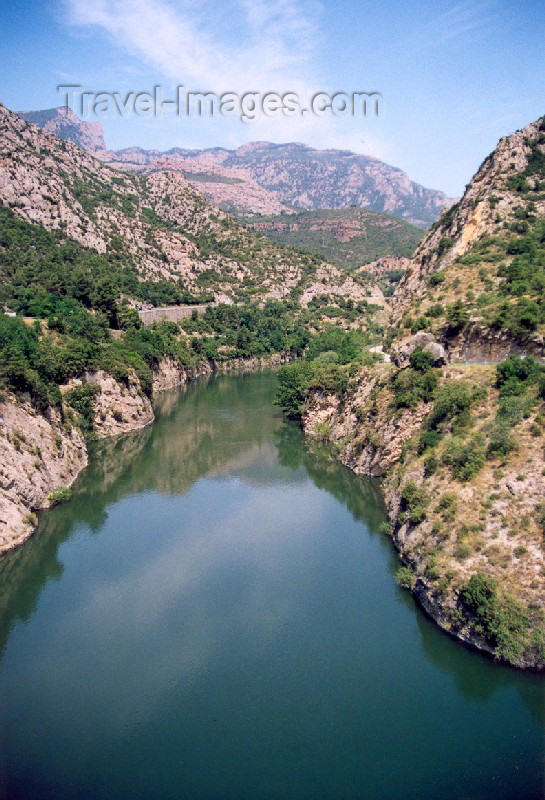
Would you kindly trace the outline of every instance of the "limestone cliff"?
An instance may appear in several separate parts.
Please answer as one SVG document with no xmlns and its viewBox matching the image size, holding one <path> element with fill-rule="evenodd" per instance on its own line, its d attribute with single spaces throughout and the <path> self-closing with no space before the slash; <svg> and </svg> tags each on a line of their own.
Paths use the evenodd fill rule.
<svg viewBox="0 0 545 800">
<path fill-rule="evenodd" d="M 545 669 L 545 545 L 537 511 L 545 494 L 545 463 L 540 407 L 516 424 L 516 445 L 508 454 L 486 461 L 473 479 L 459 482 L 442 463 L 452 423 L 443 432 L 444 442 L 435 447 L 432 465 L 429 450 L 422 451 L 420 438 L 435 404 L 423 401 L 410 408 L 396 408 L 392 384 L 398 371 L 392 364 L 363 369 L 353 378 L 350 390 L 340 398 L 313 391 L 307 402 L 302 420 L 306 434 L 330 441 L 344 464 L 358 474 L 380 476 L 395 545 L 405 563 L 411 567 L 410 586 L 429 614 L 449 633 L 522 667 Z M 511 651 L 497 642 L 492 644 L 470 617 L 461 614 L 460 589 L 475 572 L 495 578 L 515 608 L 523 609 L 528 628 Z M 472 411 L 472 437 L 489 436 L 497 400 L 493 367 L 450 366 L 442 370 L 441 385 L 463 384 L 472 388 L 478 398 Z M 407 506 L 406 486 L 415 486 L 422 506 L 418 511 Z"/>
<path fill-rule="evenodd" d="M 92 438 L 110 438 L 145 427 L 154 420 L 153 402 L 144 394 L 136 377 L 131 374 L 127 383 L 120 383 L 102 369 L 94 372 L 88 372 L 60 387 L 63 398 L 62 409 L 50 408 L 41 413 L 26 399 L 9 394 L 0 403 L 0 554 L 22 544 L 32 533 L 37 523 L 36 511 L 50 507 L 66 496 L 64 490 L 71 485 L 88 463 L 88 440 L 83 436 L 81 415 L 70 404 L 70 391 L 89 386 L 93 391 Z M 288 351 L 261 358 L 233 359 L 223 362 L 203 361 L 188 369 L 169 357 L 164 359 L 153 370 L 153 393 L 168 390 L 218 371 L 249 371 L 286 363 L 293 358 Z"/>
<path fill-rule="evenodd" d="M 19 545 L 30 536 L 36 523 L 34 510 L 49 506 L 48 494 L 58 488 L 69 486 L 87 464 L 87 449 L 81 432 L 77 428 L 64 426 L 59 411 L 50 410 L 45 414 L 38 413 L 28 402 L 21 402 L 12 397 L 5 397 L 0 406 L 0 553 Z"/>
<path fill-rule="evenodd" d="M 545 322 L 542 312 L 543 282 L 542 226 L 545 215 L 545 118 L 540 118 L 523 129 L 501 139 L 497 147 L 485 160 L 467 188 L 460 202 L 445 212 L 419 245 L 393 298 L 390 340 L 398 340 L 417 330 L 431 331 L 456 359 L 499 360 L 511 352 L 543 353 Z"/>
<path fill-rule="evenodd" d="M 63 497 L 62 490 L 70 486 L 88 462 L 87 444 L 80 427 L 78 413 L 65 402 L 62 409 L 50 408 L 41 413 L 28 401 L 8 394 L 0 405 L 0 553 L 19 545 L 30 536 L 36 524 L 35 510 L 46 508 Z M 150 399 L 142 394 L 138 382 L 132 378 L 127 385 L 120 384 L 104 371 L 87 373 L 60 389 L 64 395 L 77 387 L 92 386 L 96 391 L 93 400 L 93 432 L 99 438 L 111 436 L 137 429 L 150 423 L 154 417 Z"/>
</svg>

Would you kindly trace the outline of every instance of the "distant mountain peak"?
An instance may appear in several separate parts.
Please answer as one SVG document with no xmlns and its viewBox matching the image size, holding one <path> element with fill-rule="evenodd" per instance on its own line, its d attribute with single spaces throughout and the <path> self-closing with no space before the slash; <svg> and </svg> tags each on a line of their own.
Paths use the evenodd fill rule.
<svg viewBox="0 0 545 800">
<path fill-rule="evenodd" d="M 248 142 L 235 149 L 217 147 L 202 149 L 175 147 L 166 152 L 130 147 L 117 151 L 107 151 L 101 124 L 81 121 L 72 111 L 62 108 L 18 113 L 23 119 L 63 139 L 71 141 L 119 169 L 146 171 L 160 168 L 183 172 L 193 184 L 215 204 L 243 212 L 274 214 L 288 208 L 309 210 L 351 208 L 360 208 L 387 213 L 406 220 L 421 228 L 428 228 L 454 201 L 442 192 L 424 187 L 411 180 L 401 169 L 389 165 L 372 156 L 332 148 L 320 150 L 300 142 L 275 143 L 267 141 Z M 213 175 L 215 181 L 209 181 L 206 175 Z"/>
<path fill-rule="evenodd" d="M 105 151 L 106 147 L 102 125 L 97 122 L 87 122 L 82 120 L 70 109 L 65 106 L 56 108 L 34 111 L 15 112 L 25 121 L 38 127 L 65 140 L 71 141 L 89 152 Z"/>
</svg>

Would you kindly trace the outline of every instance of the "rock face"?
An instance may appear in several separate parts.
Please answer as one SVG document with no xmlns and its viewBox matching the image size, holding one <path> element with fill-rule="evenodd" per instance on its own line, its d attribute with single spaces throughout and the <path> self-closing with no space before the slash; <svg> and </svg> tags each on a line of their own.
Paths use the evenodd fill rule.
<svg viewBox="0 0 545 800">
<path fill-rule="evenodd" d="M 485 160 L 469 184 L 460 202 L 445 212 L 420 243 L 392 299 L 391 329 L 397 339 L 404 337 L 412 322 L 427 319 L 427 327 L 455 359 L 486 360 L 487 352 L 500 359 L 511 352 L 543 353 L 539 337 L 528 331 L 502 332 L 501 323 L 493 324 L 494 314 L 505 300 L 505 271 L 524 250 L 524 237 L 545 215 L 545 195 L 542 190 L 545 173 L 545 116 L 514 133 L 501 139 L 497 147 Z M 448 326 L 443 309 L 459 301 L 467 313 L 468 321 L 453 329 Z M 542 291 L 522 286 L 519 296 L 540 304 Z"/>
<path fill-rule="evenodd" d="M 300 143 L 275 144 L 268 142 L 252 142 L 233 150 L 218 148 L 201 150 L 177 148 L 164 152 L 133 147 L 106 153 L 101 131 L 92 124 L 81 122 L 76 115 L 63 109 L 53 109 L 48 111 L 24 112 L 20 116 L 37 125 L 94 153 L 114 167 L 130 170 L 168 169 L 184 172 L 188 180 L 212 202 L 227 209 L 264 214 L 276 214 L 293 207 L 306 209 L 359 207 L 392 214 L 424 228 L 428 227 L 452 201 L 444 193 L 426 188 L 410 180 L 405 173 L 372 157 L 341 150 L 317 150 Z"/>
<path fill-rule="evenodd" d="M 49 506 L 48 494 L 56 489 L 70 485 L 87 463 L 87 451 L 84 440 L 78 429 L 63 426 L 59 412 L 51 410 L 45 415 L 40 414 L 27 402 L 20 403 L 11 397 L 0 404 L 0 553 L 19 545 L 30 536 L 37 521 L 32 511 Z"/>
<path fill-rule="evenodd" d="M 154 417 L 152 406 L 150 399 L 143 395 L 138 381 L 135 376 L 130 376 L 127 384 L 123 385 L 119 383 L 110 375 L 102 370 L 94 372 L 87 372 L 80 378 L 74 378 L 65 386 L 61 386 L 61 392 L 80 386 L 87 385 L 94 386 L 99 390 L 94 400 L 94 430 L 99 439 L 129 432 L 145 426 L 153 421 Z"/>
<path fill-rule="evenodd" d="M 41 128 L 48 133 L 53 134 L 63 140 L 70 141 L 91 153 L 106 151 L 106 146 L 102 127 L 100 123 L 92 123 L 81 120 L 73 111 L 65 107 L 59 107 L 51 109 L 36 111 L 16 112 L 18 116 L 31 124 Z"/>
<path fill-rule="evenodd" d="M 375 277 L 380 277 L 387 273 L 407 270 L 411 264 L 410 258 L 399 256 L 385 256 L 363 265 L 356 270 L 356 273 L 360 275 L 369 275 Z"/>
<path fill-rule="evenodd" d="M 459 613 L 459 587 L 472 575 L 478 572 L 493 576 L 527 609 L 538 630 L 543 621 L 539 615 L 545 607 L 545 551 L 542 532 L 536 520 L 536 511 L 545 494 L 545 458 L 541 440 L 536 448 L 535 413 L 516 427 L 517 448 L 499 464 L 489 461 L 481 468 L 476 481 L 458 482 L 446 471 L 426 472 L 425 455 L 419 455 L 416 446 L 423 422 L 432 409 L 432 403 L 420 403 L 413 408 L 394 409 L 390 380 L 395 373 L 394 366 L 381 365 L 361 370 L 352 380 L 352 388 L 341 398 L 316 391 L 309 397 L 303 415 L 304 431 L 311 437 L 325 438 L 333 444 L 344 464 L 359 474 L 381 477 L 384 496 L 392 527 L 392 538 L 402 558 L 414 571 L 413 591 L 424 607 L 440 626 L 460 639 L 502 658 L 502 653 L 482 637 Z M 469 375 L 481 392 L 481 400 L 473 412 L 483 431 L 492 423 L 495 373 L 493 367 L 476 367 L 470 373 L 463 367 L 451 365 L 443 369 L 442 382 L 466 381 Z M 429 500 L 424 518 L 412 521 L 402 500 L 403 490 L 411 482 L 421 488 Z M 511 657 L 510 662 L 525 668 L 545 669 L 545 650 L 539 644 Z M 441 503 L 444 497 L 450 498 L 449 513 Z"/>
<path fill-rule="evenodd" d="M 64 141 L 24 121 L 0 104 L 0 201 L 25 220 L 59 232 L 100 253 L 109 252 L 113 249 L 136 267 L 142 279 L 179 281 L 196 296 L 201 294 L 203 285 L 220 302 L 239 302 L 247 287 L 257 287 L 252 299 L 281 298 L 310 284 L 317 266 L 310 257 L 280 247 L 240 225 L 219 210 L 210 206 L 179 171 L 155 170 L 145 176 L 116 172 L 70 141 Z M 334 291 L 346 278 L 338 266 L 322 265 L 328 274 L 329 291 Z"/>
<path fill-rule="evenodd" d="M 439 366 L 443 365 L 447 363 L 447 353 L 444 347 L 436 341 L 432 334 L 425 332 L 420 332 L 407 339 L 400 341 L 392 351 L 392 361 L 399 367 L 405 367 L 409 365 L 410 361 L 410 357 L 415 350 L 420 349 L 432 356 L 434 365 Z"/>
<path fill-rule="evenodd" d="M 0 406 L 0 553 L 19 545 L 30 536 L 36 524 L 35 511 L 50 506 L 51 500 L 50 493 L 71 485 L 88 462 L 87 445 L 77 424 L 77 415 L 64 403 L 62 418 L 59 410 L 50 408 L 46 413 L 39 413 L 30 403 L 10 395 Z M 98 390 L 94 400 L 94 431 L 99 438 L 109 437 L 141 428 L 153 421 L 154 416 L 150 399 L 142 395 L 136 378 L 131 378 L 127 385 L 121 385 L 104 371 L 87 373 L 60 389 L 63 394 L 77 386 L 92 385 Z"/>
</svg>

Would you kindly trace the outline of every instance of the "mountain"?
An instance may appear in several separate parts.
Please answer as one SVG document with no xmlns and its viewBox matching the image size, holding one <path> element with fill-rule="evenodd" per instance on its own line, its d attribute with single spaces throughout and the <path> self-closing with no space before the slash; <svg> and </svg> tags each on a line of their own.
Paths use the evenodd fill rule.
<svg viewBox="0 0 545 800">
<path fill-rule="evenodd" d="M 252 230 L 263 234 L 272 241 L 281 242 L 308 252 L 317 253 L 329 261 L 352 270 L 386 256 L 411 257 L 422 236 L 422 231 L 404 220 L 382 213 L 350 208 L 346 209 L 323 209 L 270 216 L 250 217 L 236 217 Z"/>
<path fill-rule="evenodd" d="M 398 340 L 410 332 L 424 331 L 434 336 L 445 347 L 452 358 L 478 360 L 498 360 L 512 352 L 543 354 L 545 321 L 545 118 L 541 118 L 523 129 L 501 139 L 496 149 L 486 158 L 458 203 L 445 212 L 421 242 L 394 298 L 392 337 Z"/>
<path fill-rule="evenodd" d="M 48 133 L 53 134 L 64 140 L 73 142 L 82 148 L 92 153 L 106 150 L 106 146 L 102 127 L 100 123 L 92 123 L 83 121 L 72 111 L 67 106 L 45 110 L 21 112 L 17 112 L 17 115 L 29 123 L 41 128 Z"/>
<path fill-rule="evenodd" d="M 70 141 L 65 141 L 30 124 L 0 105 L 0 201 L 18 217 L 51 230 L 109 257 L 132 269 L 140 282 L 168 281 L 196 297 L 206 295 L 225 302 L 304 297 L 307 303 L 316 292 L 332 291 L 358 300 L 367 297 L 367 290 L 337 267 L 278 245 L 238 224 L 225 214 L 207 203 L 179 171 L 157 169 L 145 176 L 116 171 Z"/>
<path fill-rule="evenodd" d="M 174 148 L 165 152 L 132 147 L 117 151 L 103 151 L 93 139 L 88 147 L 88 123 L 81 122 L 71 111 L 67 125 L 67 111 L 63 108 L 44 112 L 26 112 L 21 116 L 39 126 L 48 125 L 50 130 L 62 138 L 68 139 L 93 152 L 113 167 L 134 171 L 147 171 L 167 168 L 185 173 L 188 180 L 214 203 L 226 209 L 274 215 L 289 208 L 312 210 L 321 209 L 359 207 L 400 217 L 422 228 L 428 228 L 444 209 L 454 202 L 442 192 L 426 188 L 410 180 L 404 172 L 375 158 L 343 150 L 317 150 L 300 143 L 275 144 L 268 142 L 252 142 L 233 150 L 223 148 L 195 149 Z M 78 122 L 83 127 L 78 134 Z"/>
<path fill-rule="evenodd" d="M 259 184 L 274 192 L 288 205 L 306 209 L 359 207 L 395 215 L 421 227 L 426 227 L 434 221 L 442 210 L 453 202 L 444 193 L 423 187 L 410 180 L 402 170 L 388 165 L 378 159 L 344 150 L 317 150 L 300 143 L 275 144 L 267 142 L 253 142 L 229 152 L 222 164 L 227 167 L 238 166 L 244 167 Z"/>
</svg>

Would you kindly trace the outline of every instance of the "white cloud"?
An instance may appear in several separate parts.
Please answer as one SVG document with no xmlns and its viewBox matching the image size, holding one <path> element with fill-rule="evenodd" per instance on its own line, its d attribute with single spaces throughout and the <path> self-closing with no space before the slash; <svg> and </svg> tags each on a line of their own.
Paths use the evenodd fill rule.
<svg viewBox="0 0 545 800">
<path fill-rule="evenodd" d="M 165 80 L 165 96 L 172 93 L 168 88 L 180 83 L 190 91 L 231 92 L 296 92 L 306 108 L 314 92 L 325 90 L 317 64 L 318 47 L 320 42 L 320 6 L 316 0 L 172 0 L 68 0 L 63 0 L 71 25 L 97 29 L 107 33 L 115 44 L 153 68 Z M 365 129 L 376 123 L 354 118 L 316 117 L 310 114 L 305 117 L 262 117 L 250 123 L 225 119 L 196 119 L 182 127 L 184 138 L 171 144 L 198 146 L 203 138 L 210 142 L 210 134 L 217 131 L 217 144 L 236 146 L 244 142 L 259 139 L 276 141 L 303 141 L 316 147 L 332 147 L 352 149 L 382 158 L 388 157 L 388 150 L 375 133 L 366 133 Z M 161 124 L 175 130 L 176 120 L 165 117 Z M 147 90 L 148 86 L 135 86 L 134 91 Z"/>
<path fill-rule="evenodd" d="M 487 27 L 492 4 L 487 0 L 482 0 L 478 3 L 473 0 L 466 0 L 453 5 L 437 18 L 437 31 L 436 43 L 442 43 L 477 32 L 481 32 Z"/>
<path fill-rule="evenodd" d="M 315 6 L 305 4 L 306 0 L 233 0 L 227 5 L 211 0 L 197 3 L 192 0 L 124 0 L 65 0 L 71 22 L 76 25 L 97 26 L 111 35 L 116 42 L 160 70 L 166 77 L 191 89 L 219 92 L 268 91 L 310 88 L 314 80 L 312 58 L 316 39 Z"/>
</svg>

